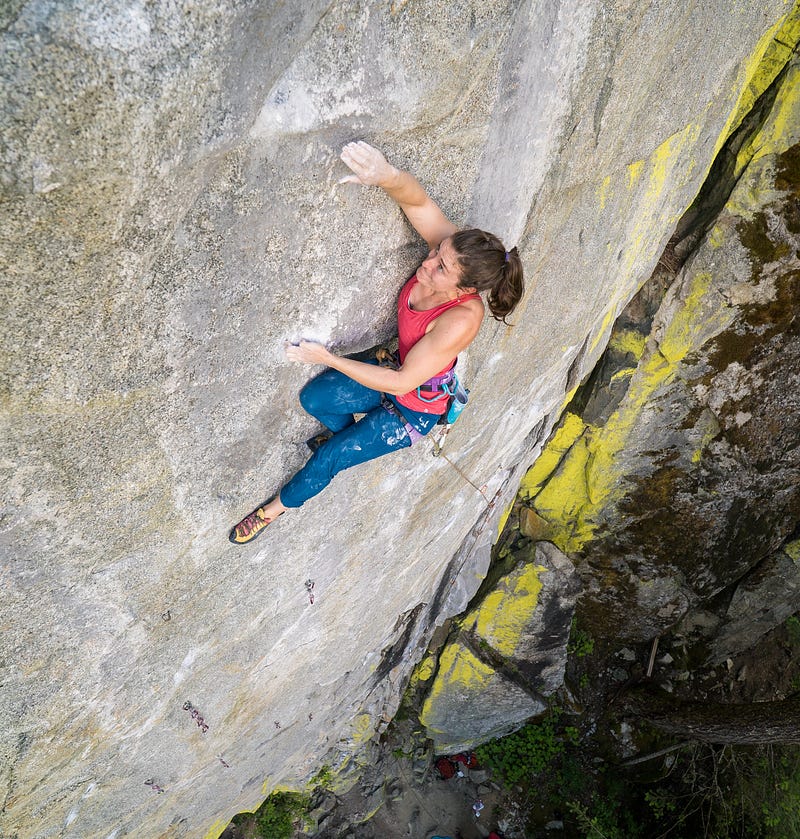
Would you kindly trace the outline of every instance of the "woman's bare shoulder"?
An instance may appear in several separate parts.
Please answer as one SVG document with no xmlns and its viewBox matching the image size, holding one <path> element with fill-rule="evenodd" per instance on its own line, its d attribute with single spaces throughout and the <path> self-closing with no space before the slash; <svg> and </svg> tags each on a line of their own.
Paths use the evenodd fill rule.
<svg viewBox="0 0 800 839">
<path fill-rule="evenodd" d="M 455 329 L 461 332 L 471 332 L 475 334 L 479 330 L 485 314 L 485 304 L 479 296 L 462 302 L 460 305 L 454 306 L 443 313 L 433 321 L 432 326 L 440 329 L 449 331 Z"/>
</svg>

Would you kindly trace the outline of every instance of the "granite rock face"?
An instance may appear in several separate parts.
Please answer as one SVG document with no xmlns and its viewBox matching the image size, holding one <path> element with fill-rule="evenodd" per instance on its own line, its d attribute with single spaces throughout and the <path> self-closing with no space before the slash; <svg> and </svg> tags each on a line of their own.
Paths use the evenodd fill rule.
<svg viewBox="0 0 800 839">
<path fill-rule="evenodd" d="M 752 641 L 799 609 L 792 561 L 776 551 L 795 536 L 800 514 L 800 222 L 797 211 L 800 192 L 800 65 L 793 60 L 761 100 L 751 127 L 733 139 L 723 166 L 732 187 L 718 214 L 704 223 L 705 233 L 664 293 L 664 273 L 659 271 L 618 320 L 604 360 L 569 408 L 546 453 L 524 479 L 522 491 L 532 509 L 526 518 L 527 535 L 551 538 L 578 563 L 589 591 L 581 606 L 595 629 L 614 627 L 621 638 L 645 640 L 671 626 L 691 608 L 758 570 L 738 588 L 715 657 L 741 642 L 743 616 L 737 606 L 752 585 L 767 599 L 771 589 L 781 588 L 781 600 L 750 614 Z M 701 201 L 693 217 L 700 218 L 709 205 Z"/>
<path fill-rule="evenodd" d="M 324 760 L 337 770 L 393 713 L 407 676 L 436 624 L 465 608 L 485 573 L 500 518 L 570 392 L 597 360 L 616 316 L 652 270 L 677 220 L 693 200 L 717 151 L 785 60 L 784 0 L 639 4 L 623 2 L 279 3 L 221 0 L 126 2 L 31 0 L 6 4 L 0 14 L 2 249 L 2 552 L 1 834 L 11 837 L 215 837 L 236 811 L 253 808 L 277 785 L 301 786 Z M 354 352 L 391 334 L 396 290 L 424 252 L 397 211 L 379 191 L 337 186 L 339 146 L 362 136 L 414 171 L 457 223 L 487 226 L 521 249 L 530 289 L 511 326 L 489 323 L 462 362 L 472 393 L 470 409 L 448 439 L 449 460 L 432 458 L 425 445 L 340 476 L 331 489 L 244 550 L 226 541 L 229 526 L 279 487 L 305 459 L 302 442 L 316 429 L 295 402 L 298 389 L 313 372 L 285 362 L 282 342 L 308 336 Z M 183 706 L 188 701 L 209 727 L 204 734 Z M 303 583 L 315 580 L 313 606 Z"/>
</svg>

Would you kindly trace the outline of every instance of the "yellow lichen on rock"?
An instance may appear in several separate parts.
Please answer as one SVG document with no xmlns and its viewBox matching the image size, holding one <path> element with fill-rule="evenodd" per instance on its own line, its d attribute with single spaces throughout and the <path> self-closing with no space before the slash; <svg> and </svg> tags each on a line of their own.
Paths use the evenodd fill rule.
<svg viewBox="0 0 800 839">
<path fill-rule="evenodd" d="M 589 346 L 589 352 L 592 352 L 602 341 L 606 340 L 606 336 L 611 329 L 617 313 L 617 299 L 613 298 L 605 311 L 601 324 L 594 332 L 594 336 Z"/>
<path fill-rule="evenodd" d="M 786 543 L 782 549 L 792 561 L 796 563 L 800 562 L 800 539 L 798 539 Z"/>
<path fill-rule="evenodd" d="M 759 41 L 749 60 L 745 62 L 739 77 L 739 94 L 738 99 L 724 128 L 718 137 L 714 152 L 714 157 L 752 107 L 755 102 L 773 82 L 790 57 L 794 49 L 800 41 L 800 2 L 795 2 L 787 15 L 766 31 Z M 741 154 L 737 158 L 737 177 L 747 162 L 747 158 Z"/>
<path fill-rule="evenodd" d="M 669 383 L 688 354 L 699 347 L 729 324 L 734 315 L 725 300 L 711 291 L 712 277 L 708 272 L 699 272 L 688 276 L 673 304 L 675 310 L 660 334 L 656 331 L 658 346 L 647 350 L 645 337 L 629 332 L 613 333 L 609 345 L 610 349 L 630 351 L 640 360 L 635 371 L 623 370 L 622 374 L 631 376 L 631 382 L 622 401 L 603 426 L 593 427 L 574 414 L 568 412 L 563 423 L 523 481 L 521 496 L 532 502 L 533 509 L 552 526 L 552 540 L 564 551 L 578 551 L 594 534 L 601 510 L 622 495 L 620 456 L 638 423 L 642 412 L 659 389 Z M 774 115 L 759 132 L 758 151 L 750 151 L 751 158 L 782 148 L 790 130 L 800 121 L 800 72 L 792 71 L 799 79 L 787 79 L 789 93 L 777 103 Z M 710 426 L 690 458 L 693 463 L 699 462 L 704 448 L 717 432 L 717 428 Z M 713 231 L 714 247 L 724 244 L 726 231 L 718 224 Z M 665 159 L 677 136 L 663 146 L 656 157 Z M 657 172 L 662 164 L 654 165 L 653 190 L 657 190 Z"/>
<path fill-rule="evenodd" d="M 675 181 L 673 177 L 676 166 L 685 166 L 685 159 L 682 153 L 686 148 L 694 145 L 700 134 L 701 128 L 699 124 L 690 123 L 670 136 L 654 150 L 646 162 L 650 167 L 650 172 L 646 198 L 646 203 L 654 203 L 662 193 L 666 185 Z"/>
<path fill-rule="evenodd" d="M 590 504 L 587 482 L 587 468 L 592 448 L 591 437 L 592 430 L 587 430 L 572 446 L 561 461 L 555 471 L 535 498 L 534 509 L 546 520 L 553 525 L 552 540 L 561 550 L 566 552 L 583 544 L 591 533 L 585 530 L 584 511 Z"/>
<path fill-rule="evenodd" d="M 609 196 L 609 192 L 611 184 L 611 175 L 605 176 L 597 190 L 597 194 L 599 205 L 602 211 L 605 207 Z"/>
<path fill-rule="evenodd" d="M 437 676 L 425 701 L 420 716 L 421 723 L 431 732 L 444 731 L 435 723 L 435 714 L 440 698 L 446 695 L 473 694 L 482 690 L 495 675 L 495 671 L 480 660 L 460 643 L 449 643 L 440 655 L 439 668 Z"/>
<path fill-rule="evenodd" d="M 791 141 L 791 137 L 795 134 L 800 117 L 800 69 L 792 67 L 782 88 L 781 94 L 776 102 L 769 119 L 742 148 L 737 156 L 735 173 L 737 176 L 750 164 L 767 155 L 784 150 Z"/>
<path fill-rule="evenodd" d="M 512 499 L 508 504 L 501 515 L 498 524 L 497 532 L 498 538 L 501 535 L 510 516 L 514 506 L 514 500 Z"/>
<path fill-rule="evenodd" d="M 581 417 L 571 412 L 567 412 L 534 464 L 522 479 L 519 492 L 523 499 L 531 498 L 538 494 L 543 484 L 549 477 L 558 465 L 564 455 L 583 432 L 586 426 Z"/>
<path fill-rule="evenodd" d="M 569 414 L 540 459 L 533 466 L 524 480 L 523 498 L 531 499 L 534 510 L 552 526 L 552 540 L 564 552 L 577 551 L 593 537 L 602 509 L 619 498 L 624 490 L 621 484 L 620 457 L 637 425 L 643 410 L 650 404 L 657 390 L 670 382 L 687 354 L 726 326 L 732 316 L 723 299 L 708 292 L 712 279 L 708 273 L 698 273 L 688 279 L 672 317 L 665 327 L 658 346 L 644 353 L 635 369 L 623 371 L 632 379 L 622 401 L 603 426 L 590 426 L 574 414 Z M 644 346 L 644 338 L 631 343 L 632 351 Z M 692 458 L 698 462 L 704 442 Z M 564 440 L 573 442 L 564 453 Z M 624 347 L 626 338 L 620 334 L 620 345 Z"/>
<path fill-rule="evenodd" d="M 624 353 L 629 353 L 639 360 L 644 352 L 646 341 L 646 336 L 634 329 L 615 329 L 612 332 L 608 345 L 608 349 L 614 350 Z"/>
<path fill-rule="evenodd" d="M 715 415 L 709 410 L 704 410 L 701 415 L 695 427 L 701 432 L 701 438 L 696 448 L 691 455 L 691 463 L 697 463 L 702 459 L 703 453 L 711 442 L 716 438 L 720 431 L 720 425 Z"/>
<path fill-rule="evenodd" d="M 644 167 L 644 160 L 637 160 L 627 166 L 628 184 L 628 188 L 632 189 L 636 184 L 640 178 Z"/>
<path fill-rule="evenodd" d="M 411 682 L 412 687 L 415 683 L 428 681 L 434 674 L 436 670 L 436 656 L 432 654 L 428 654 L 419 664 L 412 675 Z"/>
<path fill-rule="evenodd" d="M 351 736 L 354 743 L 359 745 L 368 741 L 374 734 L 374 727 L 373 720 L 370 714 L 365 713 L 355 717 L 353 723 Z"/>
<path fill-rule="evenodd" d="M 681 307 L 666 327 L 664 334 L 659 342 L 659 350 L 662 356 L 672 364 L 680 362 L 693 347 L 697 346 L 700 338 L 711 330 L 715 332 L 722 328 L 732 319 L 731 315 L 725 313 L 725 308 L 716 296 L 708 301 L 707 294 L 712 282 L 711 274 L 707 272 L 699 272 L 693 276 L 687 285 Z"/>
<path fill-rule="evenodd" d="M 633 375 L 635 368 L 632 367 L 628 368 L 624 368 L 620 370 L 613 374 L 610 381 L 613 383 L 622 379 L 629 378 Z"/>
<path fill-rule="evenodd" d="M 222 820 L 216 820 L 211 826 L 202 839 L 217 839 L 225 830 L 230 822 Z"/>
<path fill-rule="evenodd" d="M 508 585 L 501 585 L 487 596 L 477 611 L 467 616 L 467 623 L 472 620 L 479 636 L 498 652 L 505 656 L 514 656 L 523 633 L 530 621 L 537 604 L 542 585 L 540 574 L 548 569 L 543 566 L 531 563 L 525 567 L 521 575 L 509 577 Z"/>
</svg>

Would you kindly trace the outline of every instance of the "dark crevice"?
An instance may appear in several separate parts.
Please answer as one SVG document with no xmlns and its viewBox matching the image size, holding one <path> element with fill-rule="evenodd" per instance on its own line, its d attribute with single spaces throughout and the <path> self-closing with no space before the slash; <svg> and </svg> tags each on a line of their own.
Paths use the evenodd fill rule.
<svg viewBox="0 0 800 839">
<path fill-rule="evenodd" d="M 638 332 L 643 342 L 649 337 L 654 317 L 671 285 L 684 265 L 700 244 L 718 218 L 746 167 L 737 176 L 735 172 L 737 157 L 746 144 L 763 126 L 774 106 L 777 95 L 794 60 L 792 56 L 729 137 L 713 162 L 707 176 L 694 201 L 682 216 L 659 259 L 651 276 L 627 305 L 614 324 L 612 334 L 628 331 Z M 639 359 L 614 348 L 611 341 L 569 405 L 569 410 L 580 415 L 588 422 L 602 425 L 621 402 L 627 392 L 631 377 L 619 379 L 612 385 L 612 377 L 622 369 L 635 367 Z M 568 376 L 567 393 L 571 389 Z M 604 400 L 597 395 L 604 394 Z"/>
<path fill-rule="evenodd" d="M 462 632 L 458 637 L 463 646 L 480 661 L 520 689 L 536 702 L 546 706 L 548 701 L 536 688 L 531 680 L 525 676 L 520 667 L 511 659 L 505 657 L 493 648 L 484 640 L 469 632 Z"/>
<path fill-rule="evenodd" d="M 661 259 L 676 273 L 704 238 L 727 202 L 746 166 L 736 176 L 735 172 L 737 157 L 742 149 L 764 124 L 774 106 L 777 95 L 794 60 L 793 54 L 772 82 L 754 103 L 751 109 L 726 141 L 711 166 L 707 176 L 695 200 L 679 221 Z"/>
<path fill-rule="evenodd" d="M 393 669 L 405 659 L 412 634 L 420 614 L 426 604 L 420 603 L 412 609 L 399 616 L 394 628 L 395 632 L 403 627 L 400 637 L 381 651 L 381 659 L 375 672 L 373 679 L 374 684 L 378 684 L 386 678 Z"/>
<path fill-rule="evenodd" d="M 565 392 L 568 393 L 574 389 L 580 382 L 583 361 L 586 355 L 590 341 L 591 335 L 587 335 L 584 340 L 580 349 L 571 363 L 567 373 Z"/>
</svg>

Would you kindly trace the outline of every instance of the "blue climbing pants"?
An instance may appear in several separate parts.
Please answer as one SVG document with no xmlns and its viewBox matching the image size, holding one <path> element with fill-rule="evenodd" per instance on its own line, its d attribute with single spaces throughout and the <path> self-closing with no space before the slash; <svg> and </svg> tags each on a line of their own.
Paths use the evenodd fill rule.
<svg viewBox="0 0 800 839">
<path fill-rule="evenodd" d="M 381 406 L 381 393 L 361 385 L 338 371 L 329 368 L 309 382 L 300 392 L 300 402 L 305 410 L 333 432 L 333 437 L 322 445 L 304 466 L 280 491 L 280 499 L 283 505 L 289 508 L 299 507 L 326 487 L 338 472 L 411 445 L 408 434 L 401 420 Z M 403 408 L 403 414 L 408 422 L 422 434 L 427 434 L 441 417 L 434 414 L 419 413 Z M 364 417 L 355 423 L 353 413 L 364 413 Z"/>
</svg>

